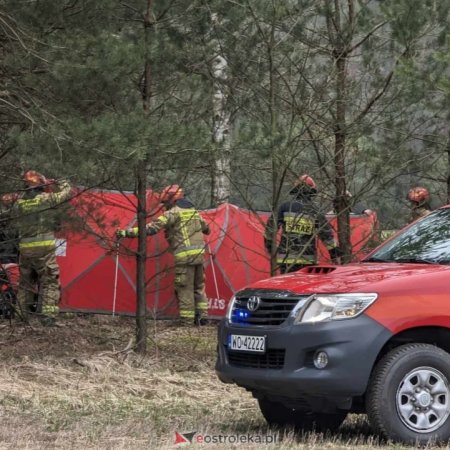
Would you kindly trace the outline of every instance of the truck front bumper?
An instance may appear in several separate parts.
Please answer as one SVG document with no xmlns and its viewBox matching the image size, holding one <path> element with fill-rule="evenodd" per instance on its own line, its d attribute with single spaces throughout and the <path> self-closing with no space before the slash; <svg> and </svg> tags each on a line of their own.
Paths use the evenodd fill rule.
<svg viewBox="0 0 450 450">
<path fill-rule="evenodd" d="M 342 399 L 360 396 L 365 393 L 372 368 L 381 349 L 391 336 L 391 332 L 369 317 L 362 315 L 353 319 L 310 324 L 309 323 L 294 325 L 292 317 L 278 327 L 265 327 L 231 324 L 227 319 L 223 319 L 218 329 L 218 355 L 216 365 L 216 371 L 220 380 L 226 383 L 234 383 L 253 392 L 258 396 L 279 397 L 295 399 L 307 397 L 331 397 Z M 228 335 L 266 336 L 266 352 L 262 354 L 232 351 L 228 349 Z M 314 366 L 313 359 L 316 351 L 325 351 L 328 357 L 328 365 L 323 369 L 318 369 Z"/>
</svg>

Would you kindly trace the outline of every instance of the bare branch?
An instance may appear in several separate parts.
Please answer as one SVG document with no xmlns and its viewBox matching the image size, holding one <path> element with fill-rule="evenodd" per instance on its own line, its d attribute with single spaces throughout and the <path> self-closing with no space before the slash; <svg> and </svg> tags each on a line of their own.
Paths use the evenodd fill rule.
<svg viewBox="0 0 450 450">
<path fill-rule="evenodd" d="M 359 41 L 355 44 L 349 49 L 347 50 L 347 54 L 349 54 L 351 53 L 359 47 L 376 32 L 376 31 L 387 23 L 389 22 L 385 21 L 377 25 Z"/>
<path fill-rule="evenodd" d="M 388 88 L 395 72 L 396 67 L 398 66 L 399 62 L 404 55 L 407 51 L 407 48 L 402 54 L 396 61 L 391 70 L 385 79 L 382 88 L 376 93 L 372 97 L 368 102 L 364 108 L 352 123 L 357 123 L 366 116 L 375 103 L 384 95 Z"/>
</svg>

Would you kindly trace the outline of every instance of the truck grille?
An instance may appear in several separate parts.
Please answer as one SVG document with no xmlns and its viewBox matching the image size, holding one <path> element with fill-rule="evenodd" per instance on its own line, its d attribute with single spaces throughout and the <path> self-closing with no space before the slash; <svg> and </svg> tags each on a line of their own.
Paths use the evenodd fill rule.
<svg viewBox="0 0 450 450">
<path fill-rule="evenodd" d="M 263 354 L 256 354 L 240 352 L 227 351 L 229 364 L 232 366 L 238 367 L 262 369 L 273 369 L 280 370 L 284 367 L 285 353 L 285 349 L 269 349 Z"/>
<path fill-rule="evenodd" d="M 302 299 L 305 303 L 309 296 L 307 295 L 296 295 L 290 292 L 282 291 L 277 291 L 248 290 L 237 293 L 231 314 L 231 322 L 236 323 L 254 325 L 280 325 L 286 320 L 293 309 Z M 257 302 L 256 310 L 254 307 Z"/>
</svg>

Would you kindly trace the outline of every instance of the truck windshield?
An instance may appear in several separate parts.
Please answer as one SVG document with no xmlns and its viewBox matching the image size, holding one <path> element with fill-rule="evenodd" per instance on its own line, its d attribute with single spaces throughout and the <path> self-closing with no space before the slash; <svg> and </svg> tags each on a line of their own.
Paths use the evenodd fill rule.
<svg viewBox="0 0 450 450">
<path fill-rule="evenodd" d="M 384 244 L 369 257 L 362 262 L 395 262 L 416 263 L 439 264 L 450 264 L 450 209 L 440 209 L 414 224 L 388 243 Z"/>
</svg>

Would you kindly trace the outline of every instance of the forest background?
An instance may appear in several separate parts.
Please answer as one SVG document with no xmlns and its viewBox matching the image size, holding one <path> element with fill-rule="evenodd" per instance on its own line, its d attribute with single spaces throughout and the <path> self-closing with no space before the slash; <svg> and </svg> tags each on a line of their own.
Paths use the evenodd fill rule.
<svg viewBox="0 0 450 450">
<path fill-rule="evenodd" d="M 146 187 L 157 191 L 171 183 L 181 184 L 198 207 L 206 209 L 227 201 L 252 210 L 274 211 L 285 198 L 297 176 L 309 173 L 319 185 L 318 199 L 325 212 L 337 205 L 339 246 L 349 251 L 349 200 L 345 193 L 348 188 L 355 200 L 376 211 L 384 229 L 398 229 L 406 223 L 409 214 L 406 194 L 411 186 L 422 185 L 430 190 L 433 208 L 450 202 L 450 0 L 0 0 L 0 195 L 22 189 L 21 172 L 34 168 L 50 178 L 67 179 L 75 186 L 135 191 L 141 198 Z M 264 425 L 252 399 L 237 389 L 219 385 L 213 372 L 215 343 L 213 327 L 193 334 L 155 322 L 152 327 L 148 360 L 129 355 L 129 319 L 123 318 L 110 329 L 100 317 L 71 319 L 65 328 L 31 334 L 3 323 L 0 331 L 11 340 L 2 342 L 2 406 L 4 426 L 0 428 L 1 440 L 16 448 L 80 447 L 151 448 L 163 442 L 172 445 L 175 431 L 260 433 Z M 360 445 L 354 441 L 367 426 L 351 418 L 335 448 L 382 448 L 370 437 Z M 137 345 L 145 343 L 145 329 L 138 324 Z M 318 445 L 315 436 L 299 444 L 302 449 Z M 146 220 L 141 200 L 140 223 Z M 283 448 L 295 445 L 292 437 Z M 142 303 L 140 320 L 146 316 Z"/>
<path fill-rule="evenodd" d="M 0 10 L 0 156 L 1 194 L 19 189 L 22 170 L 35 169 L 49 177 L 67 178 L 76 186 L 138 191 L 138 185 L 158 190 L 171 183 L 181 184 L 198 207 L 208 208 L 226 201 L 254 210 L 275 210 L 299 175 L 307 172 L 316 180 L 324 212 L 337 205 L 339 243 L 344 252 L 349 249 L 349 201 L 344 192 L 376 211 L 384 229 L 400 228 L 408 217 L 407 192 L 411 186 L 422 185 L 430 189 L 433 208 L 450 202 L 449 98 L 450 94 L 449 0 L 343 0 L 327 1 L 305 0 L 132 0 L 126 1 L 102 0 L 35 1 L 2 0 Z"/>
</svg>

